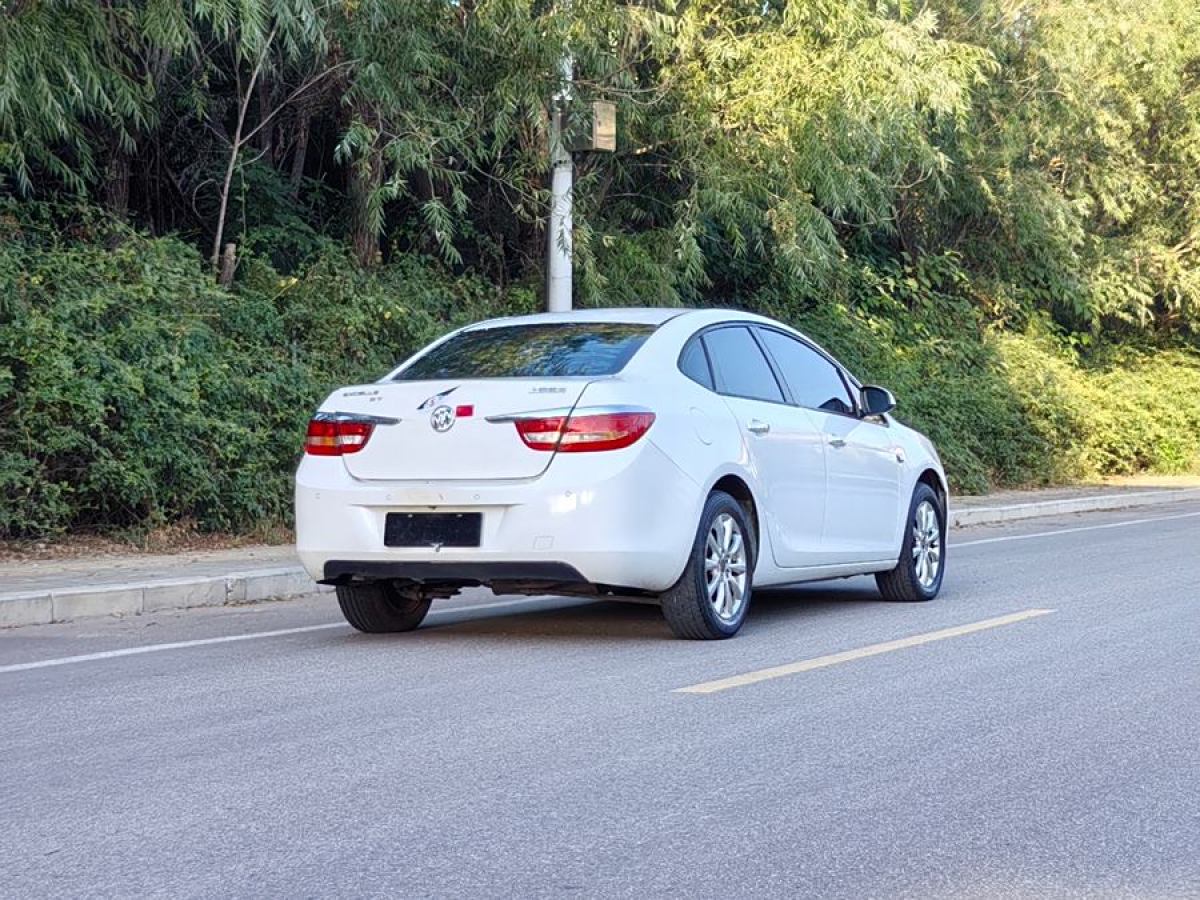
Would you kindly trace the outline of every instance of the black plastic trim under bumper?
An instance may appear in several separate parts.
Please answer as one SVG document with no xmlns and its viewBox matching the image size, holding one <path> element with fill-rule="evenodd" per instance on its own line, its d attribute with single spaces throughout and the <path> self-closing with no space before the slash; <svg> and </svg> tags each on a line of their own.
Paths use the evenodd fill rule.
<svg viewBox="0 0 1200 900">
<path fill-rule="evenodd" d="M 390 561 L 386 562 L 331 560 L 324 565 L 323 584 L 343 584 L 353 580 L 370 580 L 403 579 L 421 582 L 477 582 L 484 584 L 500 581 L 507 582 L 543 581 L 549 583 L 573 583 L 588 584 L 587 579 L 574 567 L 562 562 L 480 562 L 458 561 L 435 562 L 425 561 Z"/>
</svg>

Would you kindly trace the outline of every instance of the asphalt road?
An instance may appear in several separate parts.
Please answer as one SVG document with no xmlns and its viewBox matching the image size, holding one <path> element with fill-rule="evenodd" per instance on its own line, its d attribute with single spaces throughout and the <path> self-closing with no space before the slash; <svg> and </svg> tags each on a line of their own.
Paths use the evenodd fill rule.
<svg viewBox="0 0 1200 900">
<path fill-rule="evenodd" d="M 234 610 L 206 610 L 0 631 L 0 896 L 763 897 L 1200 897 L 1200 503 L 1045 521 L 955 533 L 944 594 L 929 605 L 884 603 L 865 579 L 758 594 L 743 634 L 720 644 L 673 641 L 653 606 L 554 599 L 497 601 L 489 595 L 445 602 L 416 634 L 368 637 L 343 626 L 329 596 Z"/>
</svg>

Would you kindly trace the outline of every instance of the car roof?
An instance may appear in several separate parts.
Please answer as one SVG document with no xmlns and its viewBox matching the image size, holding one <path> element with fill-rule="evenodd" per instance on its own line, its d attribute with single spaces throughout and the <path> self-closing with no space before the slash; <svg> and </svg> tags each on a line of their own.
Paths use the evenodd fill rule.
<svg viewBox="0 0 1200 900">
<path fill-rule="evenodd" d="M 668 308 L 631 307 L 627 308 L 592 308 L 576 309 L 564 312 L 542 313 L 491 319 L 469 326 L 467 330 L 518 325 L 550 324 L 584 322 L 643 324 L 657 326 L 691 310 L 683 308 Z"/>
<path fill-rule="evenodd" d="M 464 330 L 470 330 L 510 326 L 585 322 L 643 324 L 657 327 L 671 320 L 683 318 L 693 321 L 699 326 L 724 321 L 737 321 L 776 324 L 773 320 L 754 313 L 733 309 L 714 307 L 698 308 L 678 307 L 623 307 L 619 308 L 581 308 L 564 312 L 544 313 L 494 318 L 467 326 Z"/>
</svg>

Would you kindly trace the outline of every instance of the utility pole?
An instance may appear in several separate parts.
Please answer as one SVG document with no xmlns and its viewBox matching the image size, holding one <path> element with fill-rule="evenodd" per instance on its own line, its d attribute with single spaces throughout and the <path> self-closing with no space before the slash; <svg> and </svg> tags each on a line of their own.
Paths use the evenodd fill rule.
<svg viewBox="0 0 1200 900">
<path fill-rule="evenodd" d="M 548 229 L 547 268 L 547 309 L 551 312 L 569 311 L 572 307 L 573 275 L 573 161 L 563 128 L 571 97 L 574 61 L 570 53 L 564 49 L 560 64 L 562 88 L 553 101 L 550 120 L 551 199 Z"/>
</svg>

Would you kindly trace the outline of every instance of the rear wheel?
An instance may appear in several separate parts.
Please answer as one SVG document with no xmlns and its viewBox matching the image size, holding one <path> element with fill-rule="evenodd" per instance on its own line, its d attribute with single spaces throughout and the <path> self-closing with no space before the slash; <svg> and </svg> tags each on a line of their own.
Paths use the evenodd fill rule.
<svg viewBox="0 0 1200 900">
<path fill-rule="evenodd" d="M 753 534 L 742 508 L 730 495 L 718 491 L 710 495 L 704 507 L 687 566 L 679 581 L 660 597 L 664 615 L 673 633 L 678 637 L 688 639 L 722 639 L 735 635 L 744 621 L 750 603 L 755 546 Z"/>
<path fill-rule="evenodd" d="M 875 576 L 880 591 L 886 599 L 898 601 L 927 601 L 935 598 L 940 589 L 945 569 L 945 510 L 936 493 L 926 484 L 919 482 L 912 497 L 900 559 L 895 569 Z"/>
<path fill-rule="evenodd" d="M 409 631 L 418 627 L 428 613 L 431 603 L 431 597 L 404 594 L 390 581 L 360 584 L 341 585 L 336 588 L 338 601 L 345 618 L 354 628 L 367 633 L 381 633 Z"/>
</svg>

